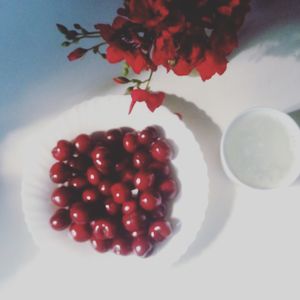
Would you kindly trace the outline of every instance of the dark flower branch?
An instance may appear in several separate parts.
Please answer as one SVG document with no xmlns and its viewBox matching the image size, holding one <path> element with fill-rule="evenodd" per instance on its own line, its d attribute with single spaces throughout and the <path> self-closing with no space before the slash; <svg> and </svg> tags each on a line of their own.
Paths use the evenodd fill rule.
<svg viewBox="0 0 300 300">
<path fill-rule="evenodd" d="M 80 58 L 90 51 L 100 55 L 110 63 L 118 63 L 124 61 L 123 74 L 113 79 L 117 84 L 129 84 L 127 91 L 132 95 L 131 111 L 136 102 L 145 102 L 152 112 L 163 103 L 164 97 L 164 92 L 155 93 L 150 91 L 150 83 L 153 74 L 160 66 L 165 68 L 167 72 L 172 71 L 179 76 L 189 75 L 193 70 L 197 71 L 204 82 L 216 74 L 222 75 L 227 67 L 227 56 L 238 46 L 237 33 L 243 23 L 246 14 L 249 10 L 249 0 L 125 0 L 112 24 L 95 24 L 95 31 L 88 31 L 78 24 L 74 24 L 74 30 L 68 30 L 64 25 L 57 25 L 60 32 L 64 34 L 66 39 L 62 45 L 67 46 L 78 43 L 81 39 L 101 39 L 101 42 L 90 48 L 78 48 L 69 54 L 68 58 L 72 61 Z M 149 77 L 144 81 L 128 78 L 130 68 L 136 75 L 144 71 L 149 71 Z M 106 47 L 103 51 L 102 46 Z"/>
</svg>

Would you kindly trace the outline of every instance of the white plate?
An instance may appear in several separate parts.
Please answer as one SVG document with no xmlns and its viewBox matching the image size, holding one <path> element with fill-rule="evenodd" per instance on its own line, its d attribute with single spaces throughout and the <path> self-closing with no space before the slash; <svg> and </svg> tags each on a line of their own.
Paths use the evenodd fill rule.
<svg viewBox="0 0 300 300">
<path fill-rule="evenodd" d="M 64 255 L 80 255 L 101 263 L 105 262 L 126 260 L 126 263 L 141 262 L 165 264 L 169 265 L 177 261 L 185 252 L 194 239 L 203 222 L 208 200 L 208 182 L 207 169 L 200 148 L 193 135 L 179 118 L 162 106 L 153 114 L 142 104 L 137 104 L 132 114 L 128 115 L 129 96 L 107 96 L 92 99 L 72 108 L 50 123 L 48 127 L 41 128 L 29 144 L 26 155 L 27 159 L 24 170 L 22 188 L 23 207 L 26 221 L 29 229 L 38 246 L 44 250 L 56 251 Z M 51 191 L 54 187 L 49 178 L 49 168 L 54 161 L 51 155 L 51 150 L 59 139 L 71 139 L 80 133 L 91 133 L 95 131 L 127 126 L 140 130 L 150 125 L 159 125 L 165 130 L 166 137 L 172 140 L 178 146 L 178 152 L 173 162 L 178 173 L 177 177 L 181 185 L 181 193 L 174 204 L 172 216 L 175 229 L 173 234 L 153 255 L 146 259 L 142 259 L 132 255 L 126 258 L 117 256 L 112 253 L 99 254 L 94 251 L 89 243 L 76 243 L 69 238 L 67 231 L 59 232 L 53 231 L 49 225 L 49 218 L 54 210 L 50 200 Z"/>
</svg>

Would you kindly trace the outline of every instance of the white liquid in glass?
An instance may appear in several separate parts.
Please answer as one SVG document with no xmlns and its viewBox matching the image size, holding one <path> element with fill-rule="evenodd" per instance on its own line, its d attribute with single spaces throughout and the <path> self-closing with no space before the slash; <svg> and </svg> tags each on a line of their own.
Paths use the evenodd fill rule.
<svg viewBox="0 0 300 300">
<path fill-rule="evenodd" d="M 224 143 L 224 157 L 231 172 L 242 182 L 250 186 L 257 188 L 265 188 L 263 189 L 275 188 L 282 185 L 286 182 L 300 170 L 294 170 L 299 164 L 299 146 L 296 141 L 295 134 L 295 124 L 288 117 L 281 113 L 272 111 L 258 109 L 250 112 L 237 119 L 228 129 Z"/>
</svg>

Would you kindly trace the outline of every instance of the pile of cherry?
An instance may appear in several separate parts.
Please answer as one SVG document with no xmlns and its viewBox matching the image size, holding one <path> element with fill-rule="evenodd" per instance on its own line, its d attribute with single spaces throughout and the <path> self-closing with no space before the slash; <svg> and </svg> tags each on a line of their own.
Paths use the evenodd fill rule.
<svg viewBox="0 0 300 300">
<path fill-rule="evenodd" d="M 81 134 L 72 141 L 62 140 L 58 141 L 52 152 L 53 157 L 58 161 L 50 168 L 50 179 L 58 185 L 52 194 L 51 201 L 58 208 L 50 220 L 52 228 L 59 231 L 69 228 L 70 234 L 75 241 L 80 242 L 90 241 L 95 250 L 103 253 L 111 249 L 115 253 L 121 255 L 127 255 L 133 252 L 137 255 L 145 257 L 151 254 L 156 243 L 163 241 L 172 233 L 171 225 L 167 220 L 171 201 L 177 195 L 177 184 L 173 177 L 171 164 L 172 150 L 170 145 L 158 128 L 150 126 L 139 132 L 129 128 L 124 128 L 95 132 L 90 135 Z"/>
</svg>

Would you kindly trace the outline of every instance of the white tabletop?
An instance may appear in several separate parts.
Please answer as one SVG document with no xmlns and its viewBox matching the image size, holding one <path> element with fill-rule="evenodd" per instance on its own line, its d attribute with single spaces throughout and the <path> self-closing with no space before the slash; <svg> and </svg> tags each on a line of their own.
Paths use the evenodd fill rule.
<svg viewBox="0 0 300 300">
<path fill-rule="evenodd" d="M 300 70 L 300 25 L 299 21 L 300 5 L 298 0 L 253 1 L 253 8 L 240 35 L 240 48 L 231 59 L 227 72 L 223 75 L 204 83 L 197 77 L 177 77 L 160 71 L 155 75 L 152 89 L 165 91 L 169 94 L 165 105 L 175 112 L 182 113 L 184 121 L 193 132 L 201 146 L 208 168 L 210 183 L 209 204 L 205 221 L 195 241 L 179 264 L 171 269 L 145 270 L 120 269 L 113 265 L 110 271 L 96 270 L 91 271 L 88 262 L 75 264 L 73 260 L 60 261 L 38 250 L 26 228 L 22 215 L 20 189 L 22 161 L 22 148 L 27 138 L 43 120 L 95 95 L 118 94 L 123 88 L 112 86 L 110 78 L 118 73 L 118 66 L 109 66 L 93 57 L 72 64 L 65 61 L 65 51 L 59 48 L 60 37 L 55 31 L 53 25 L 57 22 L 71 24 L 77 20 L 88 26 L 100 20 L 109 21 L 113 12 L 121 1 L 71 1 L 52 1 L 47 4 L 32 0 L 27 1 L 26 5 L 16 0 L 1 2 L 0 34 L 1 44 L 7 45 L 7 49 L 0 48 L 1 65 L 0 82 L 1 123 L 0 136 L 0 184 L 2 193 L 0 203 L 0 299 L 19 299 L 24 296 L 32 299 L 65 298 L 82 299 L 95 298 L 116 299 L 121 296 L 130 299 L 166 297 L 181 299 L 283 299 L 300 299 L 299 277 L 300 273 L 300 181 L 288 188 L 274 191 L 256 191 L 232 184 L 223 173 L 219 158 L 219 145 L 222 132 L 231 119 L 244 109 L 254 106 L 269 106 L 286 111 L 300 106 L 299 86 Z M 20 26 L 27 29 L 20 32 Z"/>
</svg>

